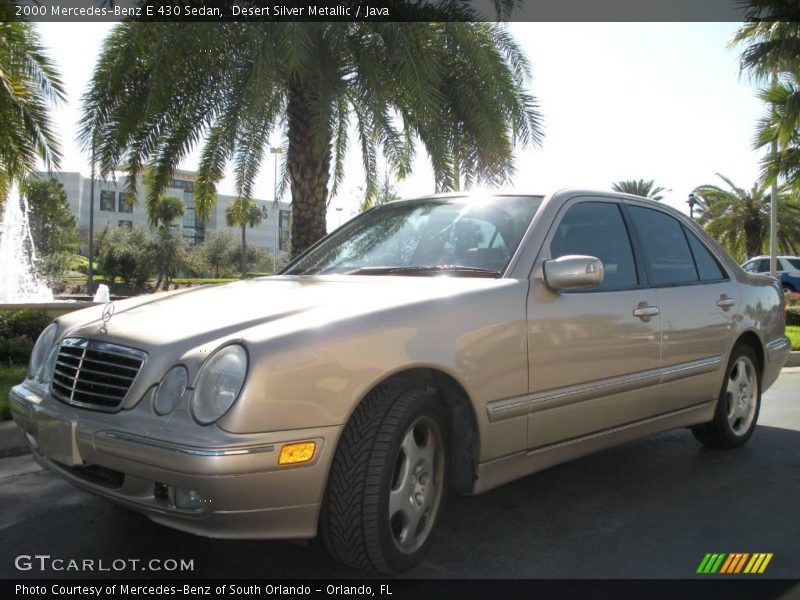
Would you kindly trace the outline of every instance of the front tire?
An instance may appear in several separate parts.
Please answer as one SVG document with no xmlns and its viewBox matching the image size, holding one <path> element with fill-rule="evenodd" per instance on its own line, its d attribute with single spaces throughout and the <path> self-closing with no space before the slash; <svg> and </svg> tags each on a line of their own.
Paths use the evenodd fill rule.
<svg viewBox="0 0 800 600">
<path fill-rule="evenodd" d="M 751 347 L 744 345 L 736 345 L 732 351 L 715 412 L 714 419 L 709 423 L 691 428 L 697 440 L 707 447 L 725 449 L 741 447 L 749 440 L 755 429 L 760 409 L 761 395 L 761 376 L 758 359 Z"/>
<path fill-rule="evenodd" d="M 446 453 L 446 412 L 434 393 L 388 385 L 375 389 L 359 405 L 342 433 L 332 465 L 322 510 L 320 526 L 323 538 L 330 553 L 340 561 L 354 567 L 394 574 L 409 569 L 421 561 L 428 549 L 444 497 Z"/>
</svg>

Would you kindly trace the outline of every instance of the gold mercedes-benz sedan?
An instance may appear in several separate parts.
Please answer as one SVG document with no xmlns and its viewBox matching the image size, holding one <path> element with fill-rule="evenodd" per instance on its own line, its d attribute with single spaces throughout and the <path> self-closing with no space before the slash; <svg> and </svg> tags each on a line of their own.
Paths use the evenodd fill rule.
<svg viewBox="0 0 800 600">
<path fill-rule="evenodd" d="M 733 449 L 746 443 L 756 428 L 762 392 L 775 382 L 791 348 L 784 334 L 785 301 L 778 281 L 745 272 L 691 220 L 667 206 L 633 196 L 570 190 L 548 196 L 488 195 L 432 197 L 388 203 L 351 220 L 293 261 L 280 275 L 125 300 L 68 314 L 47 327 L 35 345 L 27 380 L 10 391 L 11 409 L 36 458 L 46 467 L 84 489 L 141 512 L 160 524 L 209 537 L 302 539 L 321 535 L 333 555 L 348 564 L 392 573 L 418 563 L 433 540 L 446 489 L 475 495 L 514 479 L 606 447 L 665 430 L 689 427 L 702 445 Z"/>
</svg>

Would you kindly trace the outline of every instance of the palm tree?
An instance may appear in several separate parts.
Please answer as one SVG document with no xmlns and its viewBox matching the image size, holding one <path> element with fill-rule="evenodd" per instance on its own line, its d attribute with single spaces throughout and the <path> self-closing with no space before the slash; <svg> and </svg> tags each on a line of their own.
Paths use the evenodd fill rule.
<svg viewBox="0 0 800 600">
<path fill-rule="evenodd" d="M 390 175 L 387 168 L 384 172 L 383 181 L 376 194 L 373 198 L 369 198 L 361 202 L 358 212 L 364 212 L 374 207 L 398 200 L 402 197 L 397 193 L 394 183 L 390 179 Z"/>
<path fill-rule="evenodd" d="M 155 256 L 158 269 L 158 277 L 154 289 L 158 290 L 164 280 L 166 290 L 169 286 L 170 280 L 169 266 L 174 267 L 181 260 L 176 260 L 176 255 L 179 259 L 183 253 L 183 241 L 178 238 L 176 234 L 171 231 L 171 227 L 175 220 L 183 217 L 185 213 L 185 205 L 180 198 L 173 196 L 161 196 L 155 204 L 149 203 L 147 207 L 149 219 L 152 227 L 156 227 L 159 238 L 159 242 L 156 249 Z"/>
<path fill-rule="evenodd" d="M 655 185 L 654 180 L 646 180 L 640 179 L 638 180 L 623 180 L 612 184 L 612 189 L 618 192 L 630 194 L 652 199 L 658 201 L 663 199 L 661 192 L 665 191 L 665 188 Z"/>
<path fill-rule="evenodd" d="M 776 144 L 776 152 L 769 152 L 763 163 L 765 177 L 771 182 L 781 178 L 790 182 L 795 191 L 800 191 L 800 5 L 794 0 L 749 0 L 746 15 L 747 22 L 739 28 L 729 44 L 744 48 L 740 60 L 741 71 L 763 85 L 758 96 L 769 105 L 769 113 L 758 123 L 755 147 L 761 148 Z"/>
<path fill-rule="evenodd" d="M 197 215 L 207 220 L 216 199 L 216 185 L 233 161 L 237 196 L 249 199 L 271 138 L 280 137 L 285 151 L 281 191 L 288 180 L 293 204 L 292 250 L 295 255 L 326 234 L 326 205 L 345 177 L 345 157 L 353 141 L 363 157 L 366 199 L 377 194 L 377 162 L 382 154 L 400 179 L 410 172 L 417 139 L 430 157 L 438 190 L 454 189 L 462 179 L 494 185 L 507 182 L 513 173 L 514 144 L 539 144 L 542 132 L 536 100 L 525 90 L 530 77 L 528 61 L 510 34 L 501 25 L 475 22 L 333 23 L 125 23 L 116 26 L 105 42 L 85 100 L 80 141 L 88 148 L 97 139 L 97 156 L 102 172 L 125 169 L 129 186 L 136 186 L 136 175 L 150 164 L 155 175 L 147 194 L 160 195 L 177 165 L 200 141 L 203 145 L 195 191 Z M 478 20 L 457 3 L 449 2 L 447 10 L 465 12 L 462 21 Z M 434 20 L 438 9 L 427 6 L 424 13 Z M 403 11 L 424 10 L 407 3 L 400 5 Z"/>
<path fill-rule="evenodd" d="M 709 184 L 698 187 L 693 192 L 698 198 L 698 203 L 695 209 L 698 223 L 702 226 L 735 258 L 740 261 L 764 253 L 769 235 L 769 220 L 770 200 L 769 185 L 763 181 L 755 184 L 748 190 L 738 187 L 727 177 L 717 174 L 726 185 L 727 189 Z M 778 213 L 780 226 L 778 232 L 778 246 L 780 251 L 795 255 L 800 249 L 800 204 L 791 193 L 789 186 L 783 184 L 778 191 Z"/>
<path fill-rule="evenodd" d="M 9 6 L 4 3 L 0 13 L 0 95 L 0 200 L 4 199 L 10 184 L 19 182 L 36 168 L 39 159 L 43 160 L 47 169 L 57 168 L 60 161 L 60 148 L 53 131 L 48 111 L 52 106 L 64 99 L 64 89 L 57 71 L 38 40 L 37 32 L 31 23 L 15 22 Z"/>
<path fill-rule="evenodd" d="M 148 206 L 148 215 L 152 225 L 158 227 L 170 227 L 174 221 L 184 216 L 185 212 L 185 206 L 183 202 L 180 198 L 173 196 L 162 196 L 155 206 Z"/>
<path fill-rule="evenodd" d="M 241 253 L 240 266 L 242 279 L 246 278 L 247 262 L 246 226 L 255 227 L 262 222 L 263 215 L 255 200 L 251 199 L 238 197 L 234 199 L 226 209 L 226 219 L 228 226 L 237 226 L 241 228 Z"/>
</svg>

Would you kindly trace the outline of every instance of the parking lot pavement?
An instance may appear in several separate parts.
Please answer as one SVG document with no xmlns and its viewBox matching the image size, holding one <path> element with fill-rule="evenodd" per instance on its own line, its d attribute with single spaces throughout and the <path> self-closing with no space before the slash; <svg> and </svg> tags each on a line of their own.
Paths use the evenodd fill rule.
<svg viewBox="0 0 800 600">
<path fill-rule="evenodd" d="M 478 497 L 448 497 L 437 537 L 425 562 L 405 576 L 417 577 L 582 578 L 691 578 L 706 552 L 769 552 L 775 555 L 763 577 L 800 577 L 800 519 L 797 508 L 800 495 L 800 368 L 784 371 L 777 384 L 764 396 L 759 428 L 746 448 L 728 452 L 706 450 L 696 443 L 689 430 L 675 431 L 628 444 L 538 473 Z M 341 566 L 328 557 L 317 541 L 306 546 L 284 542 L 210 540 L 170 530 L 79 490 L 39 468 L 28 455 L 0 459 L 0 577 L 43 577 L 39 571 L 15 571 L 14 557 L 21 554 L 42 554 L 69 559 L 160 558 L 194 559 L 194 576 L 330 578 L 365 576 Z M 83 576 L 87 574 L 51 571 L 44 576 Z M 110 575 L 137 576 L 136 571 Z"/>
</svg>

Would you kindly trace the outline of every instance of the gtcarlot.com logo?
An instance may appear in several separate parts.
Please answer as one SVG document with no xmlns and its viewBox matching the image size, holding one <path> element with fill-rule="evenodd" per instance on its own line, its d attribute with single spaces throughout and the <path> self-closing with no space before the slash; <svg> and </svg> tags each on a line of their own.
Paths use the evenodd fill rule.
<svg viewBox="0 0 800 600">
<path fill-rule="evenodd" d="M 773 557 L 773 553 L 706 553 L 697 569 L 696 573 L 701 574 L 760 574 L 764 572 Z"/>
<path fill-rule="evenodd" d="M 118 558 L 114 559 L 102 558 L 70 558 L 54 557 L 50 555 L 36 554 L 38 555 L 18 555 L 14 561 L 15 568 L 20 571 L 38 571 L 45 572 L 49 571 L 94 572 L 147 571 L 155 572 L 168 571 L 176 571 L 185 572 L 194 570 L 194 559 L 155 558 L 151 559 L 131 558 Z"/>
</svg>

